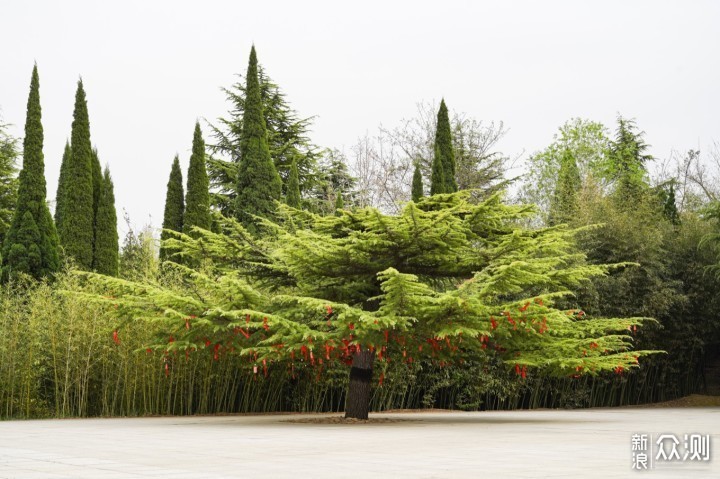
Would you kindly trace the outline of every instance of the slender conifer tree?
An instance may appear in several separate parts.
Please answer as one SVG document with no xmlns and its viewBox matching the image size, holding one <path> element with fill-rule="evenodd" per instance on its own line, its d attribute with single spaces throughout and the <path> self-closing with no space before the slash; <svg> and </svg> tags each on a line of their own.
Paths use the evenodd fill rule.
<svg viewBox="0 0 720 479">
<path fill-rule="evenodd" d="M 241 143 L 236 202 L 235 209 L 237 218 L 246 226 L 251 226 L 255 224 L 254 215 L 268 217 L 275 209 L 274 201 L 281 199 L 282 183 L 271 158 L 268 145 L 267 130 L 263 113 L 263 106 L 258 76 L 257 56 L 254 45 L 251 50 L 247 74 L 246 96 Z"/>
<path fill-rule="evenodd" d="M 76 94 L 71 139 L 71 153 L 67 167 L 64 185 L 58 185 L 63 188 L 60 220 L 58 231 L 61 244 L 66 254 L 74 259 L 78 267 L 88 270 L 92 269 L 93 257 L 94 227 L 93 156 L 90 138 L 90 128 L 86 97 L 82 81 L 79 80 Z"/>
<path fill-rule="evenodd" d="M 98 202 L 95 224 L 95 245 L 93 269 L 98 273 L 113 276 L 118 276 L 119 258 L 119 241 L 117 229 L 117 215 L 115 205 L 114 188 L 109 170 L 106 166 L 99 189 Z"/>
<path fill-rule="evenodd" d="M 169 258 L 169 252 L 165 246 L 165 242 L 169 236 L 168 230 L 179 232 L 183 231 L 184 203 L 184 198 L 182 174 L 178 156 L 176 155 L 173 162 L 167 186 L 166 196 L 161 238 L 160 258 L 164 260 Z"/>
<path fill-rule="evenodd" d="M 416 164 L 413 176 L 412 189 L 411 193 L 411 197 L 414 202 L 418 202 L 424 195 L 423 192 L 422 175 L 418 164 Z"/>
<path fill-rule="evenodd" d="M 46 202 L 46 181 L 44 173 L 44 164 L 43 145 L 44 139 L 39 91 L 39 76 L 36 64 L 33 69 L 28 101 L 23 146 L 23 166 L 19 176 L 18 199 L 11 226 L 5 238 L 2 257 L 2 277 L 6 279 L 16 273 L 21 272 L 37 278 L 48 276 L 59 269 L 58 239 L 54 223 Z"/>
<path fill-rule="evenodd" d="M 443 177 L 445 185 L 444 192 L 449 193 L 455 192 L 458 188 L 455 173 L 455 157 L 452 142 L 451 128 L 449 118 L 448 110 L 443 98 L 438 112 L 435 145 L 435 157 L 439 158 L 440 162 L 443 166 Z"/>
<path fill-rule="evenodd" d="M 193 139 L 192 148 L 192 152 L 189 164 L 187 182 L 187 188 L 183 221 L 183 231 L 186 233 L 191 233 L 193 227 L 197 227 L 209 230 L 211 225 L 210 210 L 209 179 L 208 181 L 205 159 L 205 145 L 199 123 L 200 122 L 196 122 Z"/>
<path fill-rule="evenodd" d="M 67 171 L 70 160 L 71 152 L 70 142 L 66 141 L 61 163 L 58 185 L 56 192 L 56 196 L 54 217 L 56 226 L 60 224 L 62 220 L 63 199 L 67 185 Z"/>
<path fill-rule="evenodd" d="M 555 191 L 550 206 L 549 222 L 551 225 L 570 222 L 577 216 L 578 210 L 578 194 L 581 184 L 581 180 L 579 171 L 576 160 L 569 150 L 565 150 L 563 153 Z"/>
</svg>

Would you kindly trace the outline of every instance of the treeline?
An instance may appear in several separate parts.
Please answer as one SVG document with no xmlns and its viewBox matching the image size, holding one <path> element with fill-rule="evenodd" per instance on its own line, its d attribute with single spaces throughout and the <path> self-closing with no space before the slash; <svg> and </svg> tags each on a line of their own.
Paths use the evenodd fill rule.
<svg viewBox="0 0 720 479">
<path fill-rule="evenodd" d="M 530 156 L 524 177 L 507 178 L 509 159 L 496 150 L 505 130 L 502 124 L 485 124 L 451 112 L 443 99 L 438 107 L 420 104 L 418 117 L 359 140 L 350 155 L 316 146 L 309 138 L 310 118 L 301 118 L 260 65 L 253 46 L 246 75 L 225 91 L 231 106 L 228 116 L 211 125 L 207 144 L 197 122 L 185 183 L 178 156 L 171 163 L 158 256 L 152 230 L 129 233 L 119 251 L 112 181 L 90 140 L 90 124 L 82 81 L 78 82 L 71 137 L 64 152 L 53 218 L 47 206 L 38 72 L 33 70 L 22 149 L 22 167 L 17 174 L 18 143 L 0 127 L 0 231 L 3 284 L 0 305 L 0 415 L 8 417 L 169 414 L 293 410 L 342 410 L 348 378 L 343 366 L 328 366 L 324 374 L 275 372 L 265 379 L 247 371 L 241 358 L 192 356 L 172 364 L 152 350 L 138 354 L 164 330 L 127 320 L 120 325 L 113 313 L 64 292 L 85 288 L 80 279 L 63 271 L 63 260 L 79 269 L 139 282 L 150 288 L 187 287 L 170 263 L 199 272 L 208 266 L 179 247 L 181 239 L 203 241 L 202 230 L 225 233 L 216 213 L 236 220 L 250 235 L 268 234 L 266 220 L 275 220 L 279 204 L 320 216 L 351 215 L 368 206 L 396 215 L 406 201 L 465 190 L 476 203 L 500 193 L 507 202 L 537 204 L 537 214 L 522 225 L 539 230 L 577 228 L 577 255 L 591 265 L 617 265 L 608 273 L 577 286 L 557 306 L 596 317 L 649 317 L 658 321 L 628 332 L 638 349 L 667 351 L 650 357 L 630 373 L 554 378 L 533 372 L 521 381 L 499 361 L 442 365 L 422 361 L 389 363 L 388 379 L 373 389 L 373 408 L 421 407 L 486 408 L 611 406 L 669 399 L 705 390 L 704 367 L 720 345 L 720 202 L 720 169 L 713 174 L 713 158 L 694 151 L 671 158 L 652 176 L 646 138 L 633 121 L 619 116 L 613 132 L 600 123 L 575 118 L 561 127 L 550 146 Z M 298 215 L 297 229 L 311 220 Z"/>
</svg>

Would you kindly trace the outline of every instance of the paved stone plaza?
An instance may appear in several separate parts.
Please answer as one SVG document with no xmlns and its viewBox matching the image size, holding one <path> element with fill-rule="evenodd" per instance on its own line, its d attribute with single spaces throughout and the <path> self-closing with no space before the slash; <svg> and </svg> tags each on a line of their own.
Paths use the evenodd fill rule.
<svg viewBox="0 0 720 479">
<path fill-rule="evenodd" d="M 0 422 L 0 477 L 5 478 L 225 478 L 340 478 L 344 477 L 399 478 L 489 478 L 588 477 L 619 478 L 720 477 L 720 408 L 690 409 L 627 409 L 555 410 L 474 413 L 444 412 L 377 414 L 370 417 L 393 419 L 398 421 L 357 424 L 301 423 L 299 419 L 319 416 L 283 415 L 50 420 Z M 636 433 L 684 435 L 694 433 L 711 434 L 711 462 L 666 462 L 642 473 L 631 470 L 631 436 Z"/>
</svg>

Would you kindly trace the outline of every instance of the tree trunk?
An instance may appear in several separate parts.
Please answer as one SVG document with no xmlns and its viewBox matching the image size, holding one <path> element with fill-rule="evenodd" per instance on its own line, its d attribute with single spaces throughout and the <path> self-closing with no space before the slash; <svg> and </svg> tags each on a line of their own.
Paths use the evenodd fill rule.
<svg viewBox="0 0 720 479">
<path fill-rule="evenodd" d="M 353 354 L 353 361 L 350 373 L 350 379 L 346 402 L 345 418 L 368 419 L 371 393 L 371 383 L 373 372 L 373 364 L 375 355 L 374 351 L 366 349 Z"/>
</svg>

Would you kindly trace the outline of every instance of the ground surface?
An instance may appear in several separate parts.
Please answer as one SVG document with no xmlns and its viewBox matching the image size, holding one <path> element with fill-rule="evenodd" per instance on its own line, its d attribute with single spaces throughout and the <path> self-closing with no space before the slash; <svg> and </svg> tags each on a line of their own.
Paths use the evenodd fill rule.
<svg viewBox="0 0 720 479">
<path fill-rule="evenodd" d="M 720 417 L 720 407 L 705 408 L 635 408 L 461 413 L 457 412 L 414 412 L 370 415 L 383 421 L 366 423 L 300 422 L 323 415 L 282 415 L 15 421 L 0 422 L 0 478 L 176 478 L 341 478 L 345 477 L 400 478 L 494 478 L 583 477 L 621 478 L 720 477 Z M 683 462 L 665 463 L 645 472 L 632 471 L 631 435 L 638 433 L 652 434 L 673 433 L 681 439 L 685 433 L 711 434 L 711 462 Z"/>
</svg>

